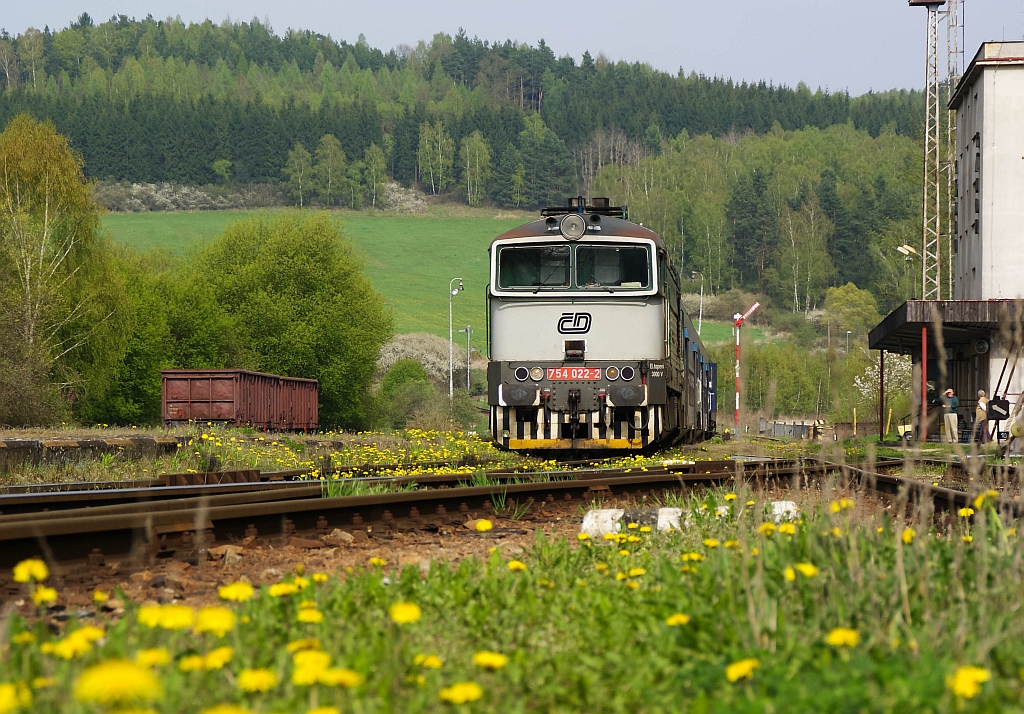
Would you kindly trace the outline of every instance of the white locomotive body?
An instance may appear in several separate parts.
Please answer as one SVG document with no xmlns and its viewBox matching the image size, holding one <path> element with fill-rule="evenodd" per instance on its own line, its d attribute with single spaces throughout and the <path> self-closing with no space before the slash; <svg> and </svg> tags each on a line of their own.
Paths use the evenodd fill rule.
<svg viewBox="0 0 1024 714">
<path fill-rule="evenodd" d="M 491 434 L 498 446 L 519 450 L 638 450 L 681 440 L 698 441 L 714 433 L 716 366 L 707 359 L 704 347 L 680 304 L 678 277 L 659 235 L 626 219 L 626 209 L 608 206 L 607 199 L 593 199 L 590 206 L 577 197 L 565 208 L 545 208 L 540 219 L 499 235 L 490 246 L 490 283 L 488 291 L 488 390 Z"/>
</svg>

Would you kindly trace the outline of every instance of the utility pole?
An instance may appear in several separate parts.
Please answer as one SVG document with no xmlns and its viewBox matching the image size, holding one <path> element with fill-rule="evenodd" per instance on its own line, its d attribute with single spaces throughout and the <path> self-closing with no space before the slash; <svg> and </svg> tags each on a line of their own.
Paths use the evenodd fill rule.
<svg viewBox="0 0 1024 714">
<path fill-rule="evenodd" d="M 747 318 L 748 319 L 759 306 L 759 302 L 756 302 L 742 315 L 738 313 L 734 315 L 734 324 L 736 336 L 735 361 L 735 422 L 736 440 L 739 441 L 740 411 L 740 329 Z"/>
</svg>

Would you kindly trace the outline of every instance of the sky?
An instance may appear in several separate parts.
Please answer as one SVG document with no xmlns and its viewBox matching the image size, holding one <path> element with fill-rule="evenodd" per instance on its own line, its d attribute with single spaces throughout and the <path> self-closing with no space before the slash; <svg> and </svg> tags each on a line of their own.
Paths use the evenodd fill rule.
<svg viewBox="0 0 1024 714">
<path fill-rule="evenodd" d="M 63 28 L 85 10 L 98 22 L 120 13 L 135 18 L 179 16 L 183 21 L 268 19 L 278 35 L 290 27 L 308 29 L 354 43 L 362 32 L 371 46 L 387 50 L 401 44 L 413 45 L 440 32 L 455 34 L 461 26 L 469 36 L 502 43 L 506 39 L 533 44 L 543 38 L 558 56 L 568 54 L 578 60 L 586 50 L 613 60 L 640 61 L 667 72 L 690 71 L 748 81 L 764 80 L 792 86 L 802 81 L 813 89 L 846 90 L 853 94 L 897 88 L 921 88 L 924 83 L 926 10 L 908 7 L 906 0 L 795 0 L 710 2 L 703 0 L 609 2 L 605 0 L 580 0 L 499 2 L 495 0 L 378 0 L 372 3 L 347 0 L 306 0 L 300 4 L 275 0 L 40 0 L 30 3 L 5 2 L 0 14 L 0 25 L 16 35 L 29 26 Z M 1024 29 L 1024 0 L 965 0 L 966 63 L 984 40 L 1021 39 Z"/>
</svg>

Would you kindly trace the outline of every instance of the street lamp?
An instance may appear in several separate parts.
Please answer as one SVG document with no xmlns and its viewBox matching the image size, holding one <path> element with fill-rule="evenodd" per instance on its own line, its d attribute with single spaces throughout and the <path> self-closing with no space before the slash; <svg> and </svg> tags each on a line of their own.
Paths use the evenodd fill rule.
<svg viewBox="0 0 1024 714">
<path fill-rule="evenodd" d="M 910 266 L 913 256 L 919 255 L 915 248 L 908 244 L 904 244 L 896 247 L 895 250 L 904 256 L 905 265 L 904 276 L 906 279 L 907 270 Z M 912 282 L 912 299 L 916 299 L 916 282 Z"/>
<path fill-rule="evenodd" d="M 846 334 L 847 342 L 846 347 L 846 351 L 848 354 L 849 348 L 849 341 L 851 333 L 851 331 L 847 329 Z"/>
<path fill-rule="evenodd" d="M 449 399 L 453 398 L 454 394 L 453 379 L 453 371 L 454 367 L 453 356 L 453 334 L 452 311 L 452 301 L 454 296 L 464 289 L 462 278 L 454 278 L 450 281 L 449 292 L 449 348 Z M 458 288 L 454 287 L 455 281 L 458 281 Z"/>
<path fill-rule="evenodd" d="M 703 274 L 697 271 L 691 271 L 691 281 L 695 280 L 696 276 L 700 274 L 701 281 L 699 311 L 697 331 L 698 337 L 701 332 L 703 300 L 704 280 Z"/>
<path fill-rule="evenodd" d="M 459 332 L 467 334 L 466 365 L 466 386 L 467 392 L 471 390 L 470 373 L 470 355 L 472 350 L 470 342 L 471 332 L 471 326 L 467 325 L 464 329 L 460 329 Z"/>
</svg>

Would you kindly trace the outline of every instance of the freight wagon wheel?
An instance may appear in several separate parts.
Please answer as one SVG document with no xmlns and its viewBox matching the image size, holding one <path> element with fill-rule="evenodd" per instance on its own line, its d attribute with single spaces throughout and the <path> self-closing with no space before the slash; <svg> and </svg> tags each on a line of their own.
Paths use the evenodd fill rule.
<svg viewBox="0 0 1024 714">
<path fill-rule="evenodd" d="M 914 439 L 912 431 L 906 431 L 903 436 L 903 441 L 905 445 L 909 445 L 913 443 Z"/>
</svg>

